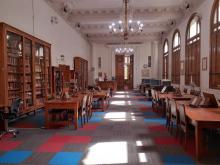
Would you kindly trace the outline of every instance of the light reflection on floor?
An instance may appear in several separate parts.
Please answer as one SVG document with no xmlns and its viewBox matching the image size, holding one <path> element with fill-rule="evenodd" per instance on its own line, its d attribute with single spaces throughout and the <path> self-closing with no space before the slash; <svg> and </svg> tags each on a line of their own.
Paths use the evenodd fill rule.
<svg viewBox="0 0 220 165">
<path fill-rule="evenodd" d="M 109 112 L 105 114 L 104 118 L 112 121 L 126 121 L 130 120 L 135 121 L 136 119 L 136 117 L 132 115 L 130 115 L 125 112 Z"/>
<path fill-rule="evenodd" d="M 83 164 L 88 164 L 92 165 L 97 164 L 121 164 L 128 163 L 128 151 L 127 142 L 123 141 L 119 141 L 121 142 L 104 142 L 98 143 L 90 147 L 87 155 L 83 161 Z"/>
<path fill-rule="evenodd" d="M 126 113 L 124 112 L 111 112 L 107 113 L 104 117 L 106 119 L 108 119 L 112 121 L 126 121 Z"/>
<path fill-rule="evenodd" d="M 114 95 L 113 98 L 130 98 L 130 96 L 128 95 Z"/>
<path fill-rule="evenodd" d="M 148 158 L 147 158 L 145 153 L 138 153 L 139 162 L 142 163 L 147 163 L 148 162 Z"/>
<path fill-rule="evenodd" d="M 127 105 L 131 105 L 131 101 L 111 101 L 111 103 L 109 104 L 114 105 L 123 106 Z"/>
<path fill-rule="evenodd" d="M 114 93 L 118 94 L 128 94 L 130 92 L 124 91 L 118 91 Z"/>
</svg>

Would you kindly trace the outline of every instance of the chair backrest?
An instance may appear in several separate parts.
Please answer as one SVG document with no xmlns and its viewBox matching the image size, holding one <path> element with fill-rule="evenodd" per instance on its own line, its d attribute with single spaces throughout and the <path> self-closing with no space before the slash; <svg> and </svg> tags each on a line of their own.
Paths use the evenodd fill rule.
<svg viewBox="0 0 220 165">
<path fill-rule="evenodd" d="M 87 97 L 88 97 L 86 93 L 83 97 L 83 99 L 82 108 L 85 109 L 87 104 Z"/>
<path fill-rule="evenodd" d="M 169 117 L 171 113 L 170 110 L 169 98 L 166 98 L 165 100 L 165 104 L 166 116 L 168 116 Z"/>
<path fill-rule="evenodd" d="M 177 113 L 176 104 L 174 100 L 172 99 L 171 98 L 169 102 L 170 108 L 171 116 L 173 116 L 177 118 Z"/>
<path fill-rule="evenodd" d="M 179 119 L 181 127 L 186 127 L 187 123 L 185 110 L 185 106 L 183 105 L 178 105 L 179 117 Z"/>
<path fill-rule="evenodd" d="M 10 113 L 18 115 L 20 109 L 19 109 L 21 102 L 21 98 L 18 98 L 14 99 L 11 105 L 10 109 Z"/>
<path fill-rule="evenodd" d="M 158 91 L 156 91 L 155 89 L 155 99 L 158 103 L 159 99 Z"/>
<path fill-rule="evenodd" d="M 151 89 L 151 94 L 154 101 L 155 99 L 155 90 L 153 89 Z"/>
<path fill-rule="evenodd" d="M 188 93 L 188 89 L 186 88 L 184 88 L 183 91 L 186 95 Z"/>
<path fill-rule="evenodd" d="M 86 105 L 89 106 L 91 105 L 92 101 L 92 97 L 93 97 L 92 93 L 89 93 L 88 96 Z"/>
<path fill-rule="evenodd" d="M 111 93 L 110 88 L 108 88 L 107 93 L 107 97 L 110 97 L 110 91 Z"/>
</svg>

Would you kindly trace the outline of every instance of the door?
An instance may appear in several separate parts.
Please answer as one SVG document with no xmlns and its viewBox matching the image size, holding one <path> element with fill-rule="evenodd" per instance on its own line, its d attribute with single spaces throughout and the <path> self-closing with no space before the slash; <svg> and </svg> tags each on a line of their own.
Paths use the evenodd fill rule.
<svg viewBox="0 0 220 165">
<path fill-rule="evenodd" d="M 116 78 L 118 90 L 128 90 L 133 89 L 133 58 L 134 60 L 133 55 L 129 56 L 121 55 L 116 55 L 115 65 L 116 67 Z"/>
</svg>

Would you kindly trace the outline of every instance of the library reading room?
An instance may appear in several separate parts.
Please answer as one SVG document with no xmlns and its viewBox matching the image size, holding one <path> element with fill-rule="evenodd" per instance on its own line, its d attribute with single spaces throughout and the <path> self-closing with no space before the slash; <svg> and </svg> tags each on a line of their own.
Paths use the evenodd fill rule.
<svg viewBox="0 0 220 165">
<path fill-rule="evenodd" d="M 220 165 L 220 0 L 0 0 L 0 165 L 140 165 Z"/>
</svg>

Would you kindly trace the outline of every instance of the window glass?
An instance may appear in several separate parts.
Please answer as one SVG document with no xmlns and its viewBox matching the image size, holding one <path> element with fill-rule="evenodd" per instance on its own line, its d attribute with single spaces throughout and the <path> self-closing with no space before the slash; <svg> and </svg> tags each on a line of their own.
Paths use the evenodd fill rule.
<svg viewBox="0 0 220 165">
<path fill-rule="evenodd" d="M 127 80 L 128 80 L 128 65 L 124 65 L 124 79 Z"/>
<path fill-rule="evenodd" d="M 178 32 L 176 32 L 174 38 L 173 48 L 174 47 L 176 47 L 180 45 L 180 37 Z"/>
<path fill-rule="evenodd" d="M 218 22 L 220 22 L 220 11 L 219 13 L 220 9 L 220 4 L 219 2 L 218 13 Z M 217 14 L 217 8 L 216 10 L 216 16 Z"/>
<path fill-rule="evenodd" d="M 168 51 L 168 42 L 166 40 L 164 47 L 164 53 L 167 53 Z"/>
<path fill-rule="evenodd" d="M 214 24 L 218 23 L 217 22 L 217 12 L 218 10 L 216 8 L 214 15 Z"/>
</svg>

